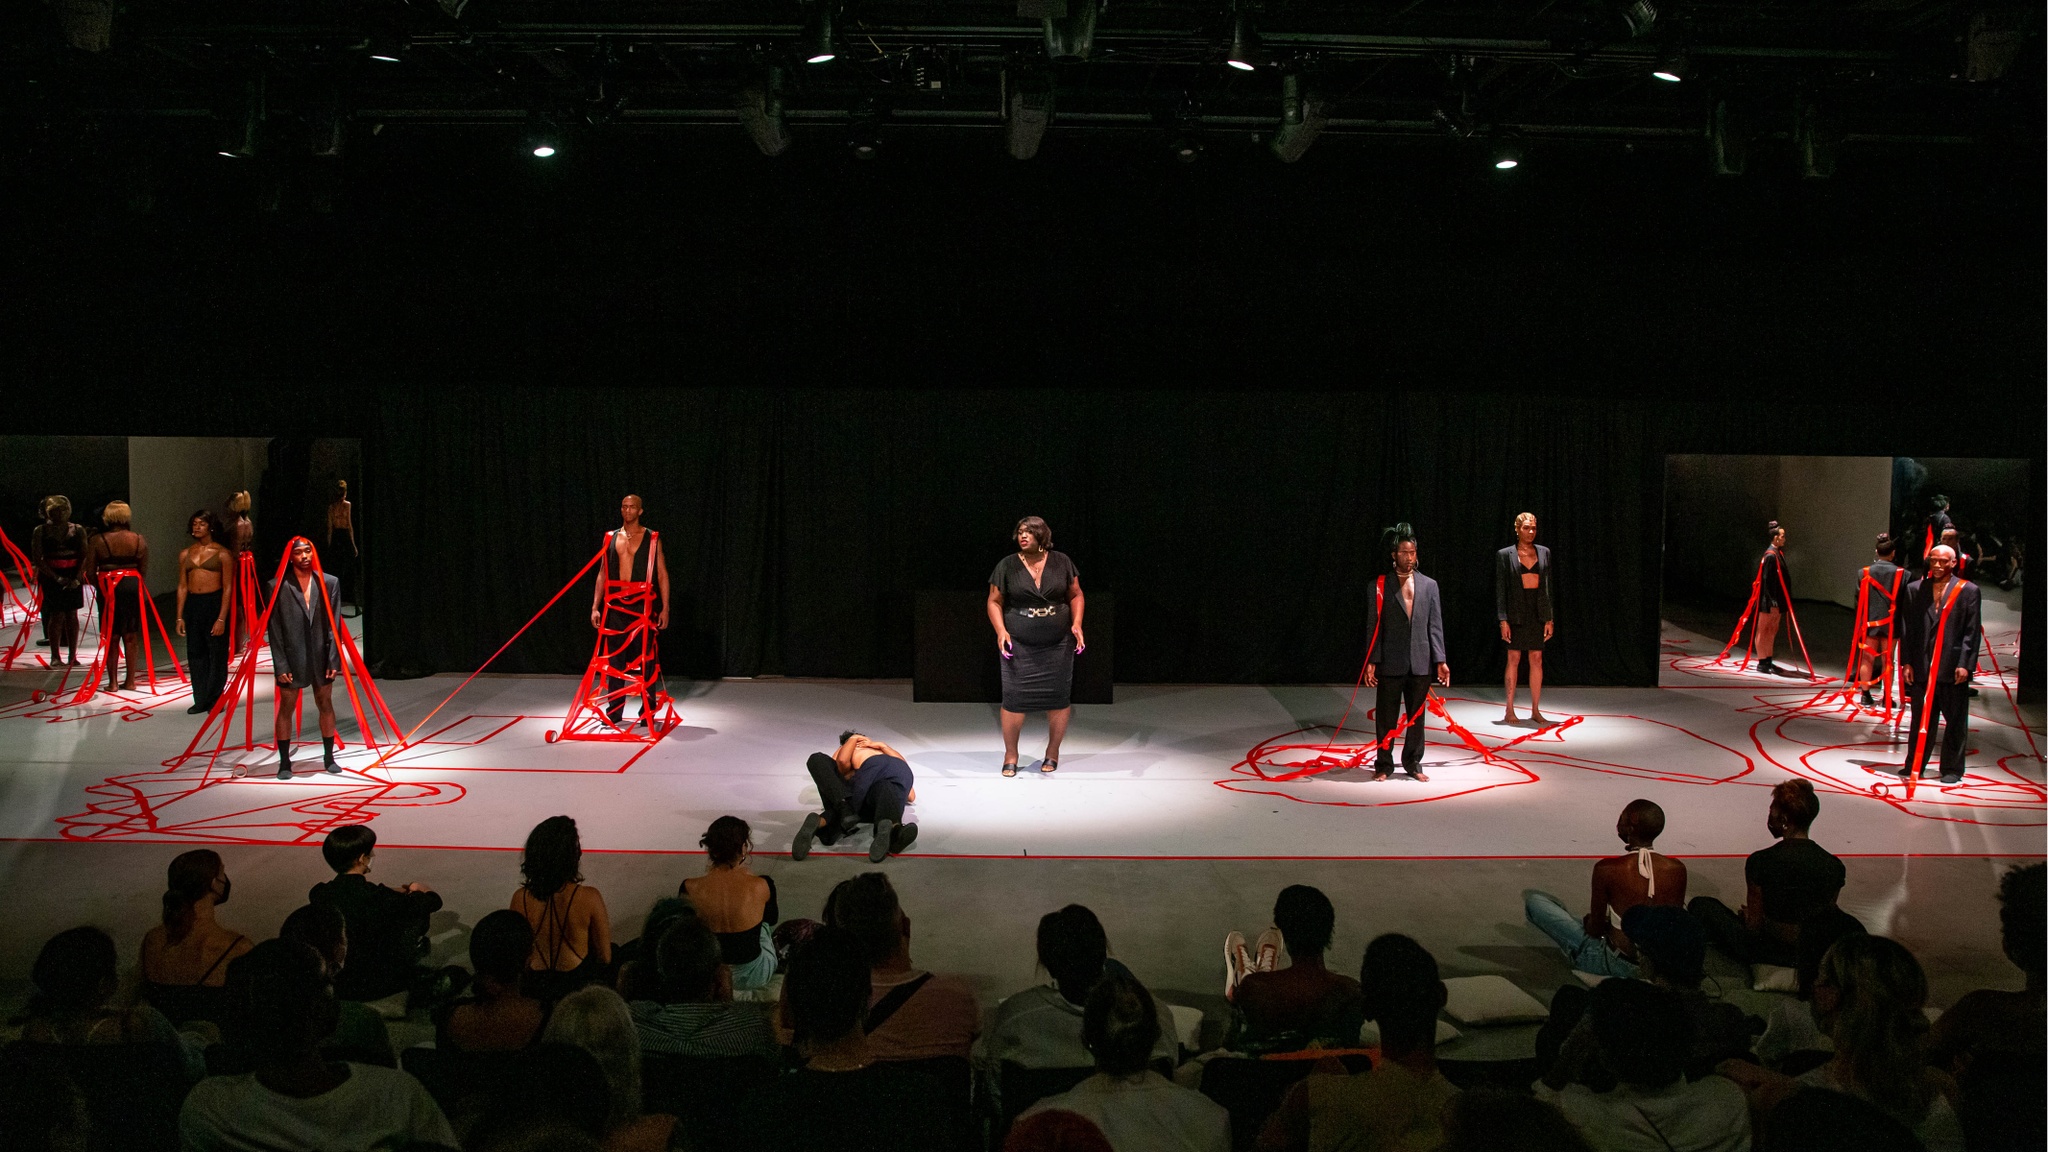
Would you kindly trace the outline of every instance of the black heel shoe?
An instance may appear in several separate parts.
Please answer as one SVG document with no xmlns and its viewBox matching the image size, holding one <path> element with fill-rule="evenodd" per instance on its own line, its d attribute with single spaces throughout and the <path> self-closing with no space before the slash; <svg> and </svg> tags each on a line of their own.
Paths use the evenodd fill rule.
<svg viewBox="0 0 2048 1152">
<path fill-rule="evenodd" d="M 1041 775 L 1049 775 L 1055 773 L 1058 767 L 1058 760 L 1049 760 L 1041 761 L 1040 770 Z"/>
<path fill-rule="evenodd" d="M 1018 773 L 1018 765 L 1012 762 L 1002 764 L 1001 773 L 1002 776 L 1008 778 L 1015 777 Z"/>
</svg>

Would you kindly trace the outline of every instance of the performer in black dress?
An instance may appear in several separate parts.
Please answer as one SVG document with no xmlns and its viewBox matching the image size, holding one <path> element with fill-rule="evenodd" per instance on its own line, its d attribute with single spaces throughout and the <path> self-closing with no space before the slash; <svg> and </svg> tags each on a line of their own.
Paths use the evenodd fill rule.
<svg viewBox="0 0 2048 1152">
<path fill-rule="evenodd" d="M 1505 676 L 1505 708 L 1503 723 L 1513 723 L 1517 719 L 1514 708 L 1520 659 L 1524 653 L 1528 654 L 1531 720 L 1540 726 L 1548 722 L 1539 709 L 1543 677 L 1543 645 L 1554 635 L 1551 550 L 1535 543 L 1538 522 L 1532 513 L 1523 512 L 1512 522 L 1518 543 L 1498 551 L 1496 567 L 1496 605 L 1501 637 L 1508 646 Z"/>
<path fill-rule="evenodd" d="M 1073 657 L 1086 649 L 1082 623 L 1086 604 L 1077 571 L 1068 556 L 1051 550 L 1052 534 L 1043 519 L 1030 515 L 1019 521 L 1013 533 L 1020 551 L 1001 560 L 990 575 L 987 611 L 996 634 L 1001 657 L 1002 693 L 1001 727 L 1005 746 L 1002 774 L 1008 778 L 1017 775 L 1018 743 L 1026 712 L 1047 712 L 1049 733 L 1041 773 L 1056 772 L 1063 737 L 1070 719 Z"/>
<path fill-rule="evenodd" d="M 87 541 L 85 528 L 71 521 L 72 506 L 67 497 L 52 494 L 40 503 L 44 521 L 31 532 L 30 553 L 41 593 L 41 613 L 45 639 L 51 650 L 51 664 L 58 663 L 58 648 L 69 649 L 68 663 L 77 665 L 78 613 L 83 604 L 82 568 Z"/>
<path fill-rule="evenodd" d="M 1782 551 L 1786 536 L 1784 528 L 1775 519 L 1767 525 L 1769 544 L 1760 564 L 1753 631 L 1759 672 L 1775 675 L 1776 669 L 1773 663 L 1776 636 L 1788 605 L 1789 577 Z"/>
<path fill-rule="evenodd" d="M 1858 644 L 1856 681 L 1861 687 L 1861 704 L 1873 708 L 1877 702 L 1873 697 L 1871 686 L 1888 681 L 1896 627 L 1895 602 L 1905 583 L 1903 571 L 1895 561 L 1896 547 L 1889 534 L 1881 533 L 1876 536 L 1874 561 L 1862 570 L 1860 578 L 1864 618 Z M 1886 699 L 1891 697 L 1887 688 Z"/>
<path fill-rule="evenodd" d="M 123 691 L 134 689 L 144 621 L 142 601 L 149 560 L 148 542 L 132 529 L 132 513 L 129 505 L 118 500 L 105 506 L 101 513 L 104 530 L 87 544 L 83 578 L 107 589 L 109 595 L 103 609 L 103 624 L 117 640 L 107 644 L 108 691 L 115 690 L 123 652 L 127 659 L 127 668 L 117 687 Z"/>
</svg>

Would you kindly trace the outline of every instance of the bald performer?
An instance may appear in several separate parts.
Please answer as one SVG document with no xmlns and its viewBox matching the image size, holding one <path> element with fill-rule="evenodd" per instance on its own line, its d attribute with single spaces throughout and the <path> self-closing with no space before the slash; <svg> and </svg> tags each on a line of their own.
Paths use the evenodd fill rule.
<svg viewBox="0 0 2048 1152">
<path fill-rule="evenodd" d="M 610 564 L 594 590 L 591 618 L 593 627 L 621 637 L 607 646 L 610 664 L 618 679 L 626 679 L 637 664 L 644 668 L 646 692 L 643 696 L 641 718 L 652 725 L 659 679 L 659 666 L 656 633 L 669 625 L 670 582 L 660 538 L 642 525 L 643 503 L 639 496 L 628 494 L 621 502 L 622 527 L 609 534 Z M 625 699 L 618 695 L 607 702 L 607 713 L 614 726 L 622 724 Z M 653 625 L 651 630 L 636 628 L 643 613 Z M 658 609 L 653 601 L 658 594 Z"/>
<path fill-rule="evenodd" d="M 1979 588 L 1955 573 L 1956 553 L 1952 547 L 1938 544 L 1928 553 L 1926 575 L 1905 588 L 1898 606 L 1898 658 L 1910 713 L 1907 758 L 1900 774 L 1910 779 L 1923 774 L 1940 728 L 1940 780 L 1947 785 L 1962 781 L 1968 722 L 1968 686 L 1976 665 L 1981 632 Z"/>
</svg>

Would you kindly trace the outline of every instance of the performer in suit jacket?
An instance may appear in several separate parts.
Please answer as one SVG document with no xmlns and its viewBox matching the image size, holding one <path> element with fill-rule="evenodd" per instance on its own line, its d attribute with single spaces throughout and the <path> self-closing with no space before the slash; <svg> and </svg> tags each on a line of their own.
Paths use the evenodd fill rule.
<svg viewBox="0 0 2048 1152">
<path fill-rule="evenodd" d="M 1927 576 L 1907 586 L 1898 605 L 1898 656 L 1911 717 L 1907 759 L 1901 774 L 1911 780 L 1922 774 L 1932 749 L 1938 720 L 1941 731 L 1940 780 L 1951 784 L 1961 781 L 1968 724 L 1968 684 L 1975 668 L 1981 631 L 1980 592 L 1976 585 L 1954 574 L 1956 558 L 1952 548 L 1939 544 L 1927 556 Z"/>
<path fill-rule="evenodd" d="M 1496 610 L 1502 641 L 1508 645 L 1505 678 L 1505 724 L 1517 721 L 1514 706 L 1521 655 L 1528 654 L 1531 721 L 1540 726 L 1549 723 L 1539 709 L 1543 678 L 1543 648 L 1554 632 L 1553 607 L 1554 590 L 1550 549 L 1535 543 L 1537 520 L 1533 513 L 1520 513 L 1512 523 L 1518 542 L 1498 551 L 1496 563 Z"/>
<path fill-rule="evenodd" d="M 341 664 L 331 613 L 339 610 L 339 580 L 334 575 L 314 572 L 314 548 L 308 540 L 299 537 L 292 546 L 290 567 L 274 593 L 267 631 L 277 688 L 275 734 L 279 755 L 278 779 L 292 778 L 290 735 L 301 692 L 310 685 L 314 695 L 324 748 L 323 764 L 325 772 L 340 773 L 334 754 L 337 730 L 331 688 Z"/>
<path fill-rule="evenodd" d="M 1391 549 L 1393 572 L 1379 579 L 1373 606 L 1373 641 L 1366 661 L 1365 684 L 1377 688 L 1377 732 L 1380 742 L 1373 782 L 1390 777 L 1394 765 L 1385 736 L 1395 727 L 1404 708 L 1411 722 L 1404 738 L 1401 760 L 1404 771 L 1419 782 L 1428 780 L 1420 765 L 1425 744 L 1424 704 L 1432 676 L 1437 684 L 1448 686 L 1449 678 L 1438 585 L 1417 570 L 1417 542 L 1411 526 L 1402 522 L 1387 531 L 1385 538 Z"/>
</svg>

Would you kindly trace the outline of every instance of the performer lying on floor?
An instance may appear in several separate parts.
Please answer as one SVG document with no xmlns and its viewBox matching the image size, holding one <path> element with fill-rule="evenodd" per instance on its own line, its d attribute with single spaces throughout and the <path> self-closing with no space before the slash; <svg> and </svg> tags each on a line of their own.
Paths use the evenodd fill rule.
<svg viewBox="0 0 2048 1152">
<path fill-rule="evenodd" d="M 843 735 L 836 754 L 813 753 L 806 764 L 819 790 L 824 812 L 808 814 L 800 825 L 793 844 L 792 858 L 800 861 L 808 856 L 813 840 L 829 846 L 864 822 L 872 824 L 874 834 L 868 857 L 874 864 L 905 850 L 917 838 L 917 825 L 902 823 L 905 805 L 914 799 L 914 780 L 906 758 L 891 746 L 848 729 Z"/>
</svg>

